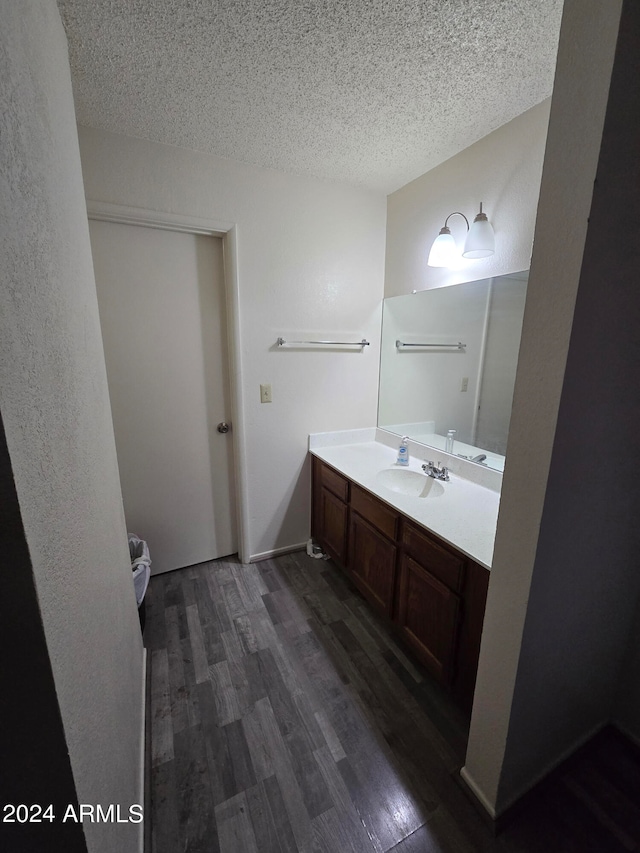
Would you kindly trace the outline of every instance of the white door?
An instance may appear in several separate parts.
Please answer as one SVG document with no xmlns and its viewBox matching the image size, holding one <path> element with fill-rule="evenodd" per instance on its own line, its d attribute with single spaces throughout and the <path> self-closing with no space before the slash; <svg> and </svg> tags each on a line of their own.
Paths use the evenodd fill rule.
<svg viewBox="0 0 640 853">
<path fill-rule="evenodd" d="M 218 433 L 217 425 L 230 419 L 230 402 L 225 315 L 222 243 L 220 238 L 100 221 L 90 221 L 90 233 L 125 516 L 128 529 L 148 542 L 154 574 L 229 555 L 237 550 L 233 470 L 232 433 Z"/>
</svg>

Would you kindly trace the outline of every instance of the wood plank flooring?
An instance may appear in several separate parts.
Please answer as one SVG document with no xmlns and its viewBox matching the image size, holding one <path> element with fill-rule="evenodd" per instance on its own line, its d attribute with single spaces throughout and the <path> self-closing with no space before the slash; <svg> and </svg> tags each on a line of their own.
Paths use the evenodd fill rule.
<svg viewBox="0 0 640 853">
<path fill-rule="evenodd" d="M 615 748 L 602 745 L 600 759 L 585 758 L 565 778 L 562 774 L 496 838 L 465 795 L 456 777 L 464 758 L 468 723 L 446 695 L 413 663 L 332 563 L 298 553 L 247 566 L 232 559 L 220 560 L 152 578 L 148 593 L 145 637 L 151 668 L 151 853 L 441 853 L 603 853 L 640 850 L 640 759 L 614 736 Z"/>
</svg>

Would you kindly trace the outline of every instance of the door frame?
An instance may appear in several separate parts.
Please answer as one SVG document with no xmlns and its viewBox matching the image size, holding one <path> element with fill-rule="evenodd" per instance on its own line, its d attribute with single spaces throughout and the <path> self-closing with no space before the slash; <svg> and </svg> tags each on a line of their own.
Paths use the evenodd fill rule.
<svg viewBox="0 0 640 853">
<path fill-rule="evenodd" d="M 221 238 L 223 247 L 223 283 L 226 307 L 226 323 L 228 346 L 229 381 L 231 396 L 231 417 L 233 432 L 233 457 L 236 486 L 235 510 L 238 539 L 238 555 L 243 564 L 250 560 L 248 517 L 248 489 L 244 410 L 242 392 L 242 359 L 240 329 L 238 260 L 238 228 L 237 223 L 162 212 L 86 199 L 88 219 L 160 229 Z"/>
</svg>

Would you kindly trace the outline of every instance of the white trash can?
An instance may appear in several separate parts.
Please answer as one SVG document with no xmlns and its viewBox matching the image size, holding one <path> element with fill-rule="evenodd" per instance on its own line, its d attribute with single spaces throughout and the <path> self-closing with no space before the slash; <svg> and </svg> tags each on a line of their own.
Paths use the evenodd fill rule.
<svg viewBox="0 0 640 853">
<path fill-rule="evenodd" d="M 140 621 L 141 629 L 144 630 L 145 618 L 145 597 L 150 577 L 150 569 L 151 561 L 147 543 L 136 535 L 129 533 L 128 540 L 134 586 Z"/>
</svg>

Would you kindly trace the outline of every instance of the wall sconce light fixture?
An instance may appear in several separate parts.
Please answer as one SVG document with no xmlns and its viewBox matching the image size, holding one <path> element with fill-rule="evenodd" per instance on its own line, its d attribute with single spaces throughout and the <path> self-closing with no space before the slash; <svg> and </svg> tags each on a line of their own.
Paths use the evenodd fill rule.
<svg viewBox="0 0 640 853">
<path fill-rule="evenodd" d="M 482 210 L 482 203 L 480 203 L 480 210 L 470 228 L 466 215 L 456 211 L 447 216 L 445 223 L 435 240 L 431 248 L 427 264 L 433 267 L 447 267 L 452 265 L 457 257 L 457 247 L 447 223 L 452 215 L 461 215 L 467 224 L 467 235 L 462 256 L 471 259 L 487 258 L 495 253 L 495 239 L 493 229 L 486 215 Z"/>
</svg>

